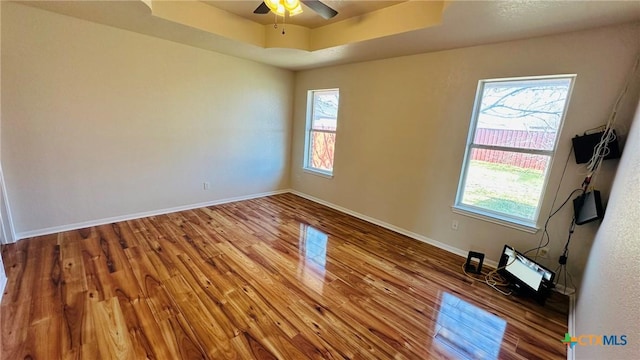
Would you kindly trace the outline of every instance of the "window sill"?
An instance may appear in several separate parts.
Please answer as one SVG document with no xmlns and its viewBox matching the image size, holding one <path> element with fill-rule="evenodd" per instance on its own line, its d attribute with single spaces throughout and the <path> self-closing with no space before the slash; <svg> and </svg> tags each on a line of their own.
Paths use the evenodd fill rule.
<svg viewBox="0 0 640 360">
<path fill-rule="evenodd" d="M 333 178 L 333 173 L 325 172 L 322 171 L 309 168 L 303 168 L 303 171 L 310 174 L 326 178 L 331 179 Z"/>
<path fill-rule="evenodd" d="M 453 205 L 452 208 L 452 212 L 458 214 L 485 221 L 493 223 L 499 225 L 522 231 L 533 234 L 537 233 L 539 229 L 535 224 L 531 224 L 523 222 L 518 222 L 514 220 L 510 219 L 500 218 L 493 214 L 489 215 L 489 214 L 482 213 L 474 209 L 469 208 L 462 206 L 457 206 Z"/>
</svg>

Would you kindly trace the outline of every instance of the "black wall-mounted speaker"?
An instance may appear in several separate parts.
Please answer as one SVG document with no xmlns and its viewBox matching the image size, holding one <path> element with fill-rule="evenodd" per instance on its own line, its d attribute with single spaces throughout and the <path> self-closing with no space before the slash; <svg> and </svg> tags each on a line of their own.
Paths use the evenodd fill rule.
<svg viewBox="0 0 640 360">
<path fill-rule="evenodd" d="M 603 209 L 601 201 L 600 192 L 596 190 L 582 194 L 573 200 L 575 221 L 576 225 L 580 225 L 603 218 Z"/>
<path fill-rule="evenodd" d="M 597 133 L 581 136 L 577 136 L 572 139 L 575 157 L 577 164 L 587 163 L 592 157 L 596 146 L 601 140 L 604 132 Z M 608 143 L 609 153 L 604 158 L 604 160 L 620 158 L 621 155 L 618 142 L 616 137 Z M 616 130 L 612 130 L 614 135 Z"/>
</svg>

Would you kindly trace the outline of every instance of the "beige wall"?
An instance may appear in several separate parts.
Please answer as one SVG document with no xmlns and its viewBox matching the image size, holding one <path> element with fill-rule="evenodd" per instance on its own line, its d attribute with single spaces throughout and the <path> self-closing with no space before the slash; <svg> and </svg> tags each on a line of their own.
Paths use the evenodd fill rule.
<svg viewBox="0 0 640 360">
<path fill-rule="evenodd" d="M 576 335 L 588 334 L 605 335 L 627 335 L 627 345 L 606 347 L 602 346 L 576 347 L 576 359 L 637 359 L 640 352 L 640 343 L 637 338 L 640 333 L 640 290 L 638 276 L 640 272 L 640 237 L 638 230 L 640 218 L 640 104 L 639 104 L 624 153 L 617 171 L 611 194 L 607 213 L 596 235 L 585 271 L 576 309 Z"/>
<path fill-rule="evenodd" d="M 288 188 L 293 73 L 265 65 L 3 1 L 2 41 L 2 161 L 16 232 L 21 234 L 91 221 Z M 205 180 L 211 183 L 211 190 L 202 190 Z"/>
<path fill-rule="evenodd" d="M 471 249 L 485 252 L 490 259 L 497 260 L 504 244 L 508 243 L 522 250 L 537 246 L 541 233 L 531 234 L 452 213 L 476 88 L 479 79 L 522 76 L 577 73 L 576 83 L 559 145 L 558 155 L 552 167 L 549 186 L 544 198 L 541 225 L 548 214 L 571 144 L 571 137 L 604 123 L 631 67 L 634 55 L 640 50 L 640 28 L 636 25 L 610 28 L 383 60 L 304 71 L 297 74 L 295 96 L 291 171 L 293 189 L 464 251 Z M 339 119 L 333 180 L 302 172 L 307 89 L 340 87 Z M 576 228 L 568 266 L 577 283 L 598 224 L 592 223 Z M 554 270 L 564 244 L 571 219 L 572 206 L 566 206 L 550 223 L 552 261 L 544 261 Z M 580 186 L 585 169 L 578 166 L 572 158 L 560 188 L 559 201 L 567 197 L 571 190 Z M 617 160 L 606 161 L 597 185 L 606 199 Z M 619 115 L 620 131 L 626 134 L 631 110 L 627 107 Z M 452 220 L 459 220 L 459 231 L 451 230 Z"/>
<path fill-rule="evenodd" d="M 0 147 L 0 238 L 1 236 L 0 243 L 12 243 L 15 239 L 15 235 L 13 231 L 13 226 L 8 207 L 8 204 L 6 196 L 6 189 L 4 185 L 4 179 L 1 158 L 1 145 Z M 0 134 L 1 132 L 1 102 L 2 104 L 1 97 L 1 75 L 0 78 Z M 0 35 L 1 33 L 1 11 L 2 7 L 0 5 Z M 0 42 L 0 70 L 1 66 L 1 40 Z M 2 272 L 2 267 L 1 265 L 2 259 L 0 259 L 0 272 Z M 1 143 L 1 135 L 0 137 L 0 145 Z"/>
<path fill-rule="evenodd" d="M 5 243 L 7 242 L 5 229 L 5 225 L 3 220 L 4 216 L 4 207 L 1 205 L 4 201 L 4 197 L 0 188 L 0 228 L 1 226 L 0 237 L 1 235 L 0 243 Z M 3 263 L 2 256 L 0 256 L 0 300 L 2 299 L 7 279 L 4 269 L 4 265 Z M 2 41 L 1 43 L 2 23 L 1 19 L 2 17 L 2 8 L 0 5 L 0 70 L 2 66 L 1 63 L 1 53 L 2 55 L 1 47 Z M 1 81 L 1 77 L 0 76 L 0 135 L 1 133 L 1 125 L 2 121 L 1 114 L 2 92 Z M 1 155 L 0 158 L 0 175 L 2 172 L 2 168 Z M 1 136 L 0 138 L 0 146 L 1 144 Z M 0 178 L 0 186 L 1 184 L 1 176 Z"/>
</svg>

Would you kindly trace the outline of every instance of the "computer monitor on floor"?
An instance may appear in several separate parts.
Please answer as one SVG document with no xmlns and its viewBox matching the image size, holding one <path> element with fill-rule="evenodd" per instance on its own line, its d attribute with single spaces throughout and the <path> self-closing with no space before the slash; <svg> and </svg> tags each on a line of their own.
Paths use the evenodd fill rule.
<svg viewBox="0 0 640 360">
<path fill-rule="evenodd" d="M 528 258 L 508 245 L 505 245 L 499 263 L 498 272 L 510 282 L 510 286 L 515 293 L 520 295 L 531 296 L 539 302 L 544 303 L 554 285 L 553 284 L 555 273 L 536 262 Z"/>
</svg>

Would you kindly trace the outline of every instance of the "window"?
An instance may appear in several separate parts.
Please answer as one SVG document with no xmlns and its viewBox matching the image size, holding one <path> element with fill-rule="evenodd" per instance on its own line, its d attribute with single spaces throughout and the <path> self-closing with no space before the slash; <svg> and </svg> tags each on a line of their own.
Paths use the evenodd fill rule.
<svg viewBox="0 0 640 360">
<path fill-rule="evenodd" d="M 338 115 L 339 93 L 339 89 L 328 89 L 324 90 L 312 90 L 308 92 L 308 99 L 307 120 L 305 142 L 304 169 L 330 176 L 333 174 L 334 153 L 335 147 Z"/>
<path fill-rule="evenodd" d="M 535 230 L 549 169 L 555 153 L 557 141 L 563 122 L 575 75 L 485 80 L 479 82 L 469 133 L 464 161 L 454 209 L 470 215 L 478 215 L 482 218 L 531 231 Z"/>
</svg>

